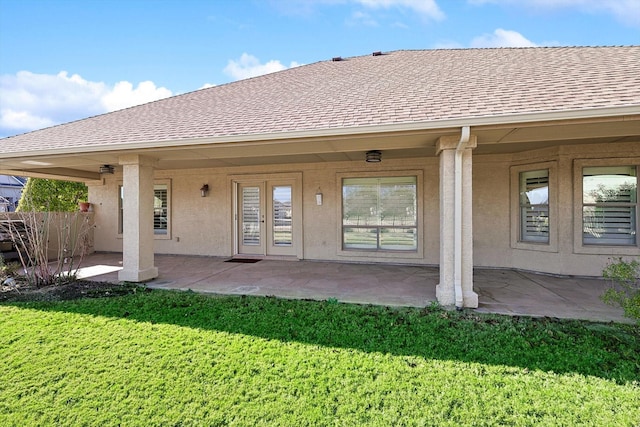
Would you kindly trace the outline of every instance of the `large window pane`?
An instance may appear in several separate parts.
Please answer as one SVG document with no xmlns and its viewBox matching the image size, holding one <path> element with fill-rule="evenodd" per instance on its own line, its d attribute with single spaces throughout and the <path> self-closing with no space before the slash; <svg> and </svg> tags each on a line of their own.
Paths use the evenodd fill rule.
<svg viewBox="0 0 640 427">
<path fill-rule="evenodd" d="M 417 220 L 416 177 L 377 177 L 375 178 L 351 178 L 343 180 L 343 248 L 348 249 L 397 251 L 417 251 Z"/>
<path fill-rule="evenodd" d="M 583 168 L 583 240 L 584 244 L 631 245 L 636 244 L 637 192 L 637 172 L 635 166 L 623 166 L 619 167 L 589 167 Z"/>
<path fill-rule="evenodd" d="M 352 227 L 343 227 L 343 243 L 345 248 L 354 249 L 376 250 L 378 247 L 378 228 Z"/>
<path fill-rule="evenodd" d="M 549 172 L 547 168 L 543 170 L 529 171 L 520 173 L 519 178 L 520 192 L 520 241 L 547 243 L 549 242 Z"/>
</svg>

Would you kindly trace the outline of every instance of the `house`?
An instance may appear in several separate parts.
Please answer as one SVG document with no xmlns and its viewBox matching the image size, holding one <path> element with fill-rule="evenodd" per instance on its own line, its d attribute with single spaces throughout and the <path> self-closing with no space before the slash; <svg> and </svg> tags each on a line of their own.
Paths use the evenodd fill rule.
<svg viewBox="0 0 640 427">
<path fill-rule="evenodd" d="M 95 250 L 123 252 L 124 266 L 119 279 L 142 282 L 158 276 L 153 254 L 185 254 L 227 257 L 255 257 L 440 266 L 440 282 L 435 291 L 441 304 L 476 307 L 479 300 L 473 288 L 473 267 L 520 269 L 562 275 L 598 276 L 610 256 L 639 256 L 637 175 L 640 164 L 640 47 L 561 47 L 396 51 L 349 58 L 337 58 L 190 93 L 0 140 L 0 173 L 85 181 L 96 222 Z"/>
<path fill-rule="evenodd" d="M 0 175 L 0 212 L 12 212 L 16 209 L 22 193 L 22 191 L 26 183 L 26 179 L 18 176 L 12 176 Z"/>
</svg>

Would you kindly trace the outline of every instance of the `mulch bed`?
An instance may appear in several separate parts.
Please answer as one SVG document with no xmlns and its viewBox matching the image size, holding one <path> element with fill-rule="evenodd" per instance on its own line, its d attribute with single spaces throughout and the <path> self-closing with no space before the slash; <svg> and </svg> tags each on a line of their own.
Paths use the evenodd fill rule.
<svg viewBox="0 0 640 427">
<path fill-rule="evenodd" d="M 93 298 L 110 297 L 129 294 L 140 290 L 141 286 L 129 283 L 121 284 L 117 284 L 106 282 L 97 282 L 81 280 L 77 280 L 72 282 L 64 284 L 47 286 L 38 288 L 29 285 L 25 282 L 16 282 L 15 286 L 8 286 L 0 285 L 0 302 L 54 301 L 71 300 L 83 298 Z"/>
</svg>

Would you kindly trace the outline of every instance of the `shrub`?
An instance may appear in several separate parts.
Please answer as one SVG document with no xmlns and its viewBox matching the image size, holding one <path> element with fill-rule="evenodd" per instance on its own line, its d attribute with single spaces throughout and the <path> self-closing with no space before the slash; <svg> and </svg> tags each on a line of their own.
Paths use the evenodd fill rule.
<svg viewBox="0 0 640 427">
<path fill-rule="evenodd" d="M 59 285 L 75 280 L 75 274 L 87 252 L 91 235 L 92 223 L 90 217 L 78 212 L 36 212 L 31 211 L 16 213 L 0 222 L 0 231 L 9 236 L 17 250 L 21 266 L 24 272 L 23 278 L 32 286 L 39 287 L 55 284 Z M 16 273 L 19 268 L 12 265 L 12 273 Z"/>
<path fill-rule="evenodd" d="M 625 316 L 637 320 L 640 324 L 640 262 L 637 260 L 626 261 L 621 257 L 610 259 L 608 264 L 604 269 L 602 274 L 604 278 L 612 281 L 612 287 L 605 292 L 602 297 L 604 302 L 612 305 L 618 304 L 623 308 Z"/>
<path fill-rule="evenodd" d="M 29 178 L 26 184 L 18 205 L 18 211 L 25 212 L 31 211 L 44 212 L 75 212 L 78 208 L 78 202 L 87 199 L 88 190 L 85 184 L 80 182 L 72 182 L 48 179 Z"/>
</svg>

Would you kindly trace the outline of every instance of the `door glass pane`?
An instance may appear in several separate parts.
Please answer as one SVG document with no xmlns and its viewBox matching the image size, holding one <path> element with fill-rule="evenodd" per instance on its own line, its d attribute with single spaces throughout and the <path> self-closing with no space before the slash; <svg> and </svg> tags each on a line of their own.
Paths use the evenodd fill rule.
<svg viewBox="0 0 640 427">
<path fill-rule="evenodd" d="M 241 213 L 242 217 L 242 239 L 243 245 L 249 245 L 253 246 L 260 245 L 260 187 L 242 187 L 242 209 Z"/>
<path fill-rule="evenodd" d="M 272 220 L 273 228 L 273 244 L 276 246 L 292 246 L 292 190 L 291 186 L 274 186 L 272 191 L 273 201 L 273 216 Z"/>
</svg>

